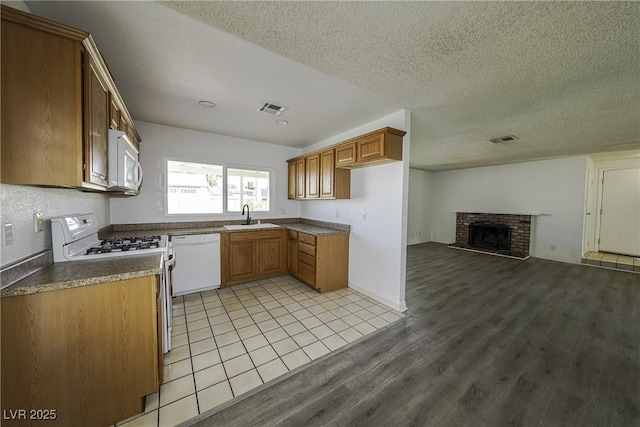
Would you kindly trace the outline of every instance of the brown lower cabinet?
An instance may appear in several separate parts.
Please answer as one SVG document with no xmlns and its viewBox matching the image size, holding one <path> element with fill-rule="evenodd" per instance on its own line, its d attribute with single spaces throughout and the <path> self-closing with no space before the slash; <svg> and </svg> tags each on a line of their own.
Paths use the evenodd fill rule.
<svg viewBox="0 0 640 427">
<path fill-rule="evenodd" d="M 324 292 L 346 287 L 348 286 L 348 268 L 349 234 L 315 235 L 289 230 L 288 234 L 289 262 L 289 273 L 317 291 Z"/>
<path fill-rule="evenodd" d="M 1 298 L 2 392 L 3 426 L 47 425 L 54 426 L 106 426 L 135 415 L 144 409 L 144 396 L 155 392 L 159 388 L 162 350 L 161 335 L 158 331 L 158 306 L 159 278 L 154 275 L 140 278 L 20 296 Z M 26 419 L 19 419 L 16 410 L 25 409 Z"/>
<path fill-rule="evenodd" d="M 222 233 L 221 238 L 221 266 L 222 280 L 221 287 L 238 283 L 285 274 L 287 271 L 285 229 L 276 230 L 262 230 L 242 232 Z"/>
</svg>

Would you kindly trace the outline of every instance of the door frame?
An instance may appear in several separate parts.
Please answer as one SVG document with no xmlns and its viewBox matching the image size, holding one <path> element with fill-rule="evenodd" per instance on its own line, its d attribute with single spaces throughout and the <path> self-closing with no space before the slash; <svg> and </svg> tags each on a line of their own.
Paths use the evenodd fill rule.
<svg viewBox="0 0 640 427">
<path fill-rule="evenodd" d="M 635 166 L 628 166 L 624 165 L 616 166 L 605 166 L 598 168 L 597 199 L 597 205 L 595 231 L 596 231 L 595 236 L 596 237 L 595 244 L 596 251 L 600 253 L 600 244 L 601 222 L 601 217 L 603 197 L 604 186 L 603 185 L 604 176 L 605 172 L 615 170 L 635 169 L 640 167 L 637 163 Z"/>
</svg>

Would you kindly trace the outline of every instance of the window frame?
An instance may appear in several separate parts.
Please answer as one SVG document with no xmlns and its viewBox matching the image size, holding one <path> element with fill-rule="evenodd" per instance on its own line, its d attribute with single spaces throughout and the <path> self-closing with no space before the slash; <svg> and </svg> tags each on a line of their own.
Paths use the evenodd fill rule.
<svg viewBox="0 0 640 427">
<path fill-rule="evenodd" d="M 265 172 L 269 174 L 269 209 L 264 211 L 251 211 L 251 215 L 273 215 L 275 211 L 275 178 L 276 172 L 275 168 L 232 163 L 216 163 L 199 160 L 180 158 L 168 157 L 164 159 L 164 183 L 163 187 L 164 203 L 164 214 L 171 217 L 180 216 L 188 216 L 195 217 L 199 216 L 216 217 L 225 217 L 238 215 L 239 211 L 228 211 L 228 169 L 234 169 L 261 172 Z M 222 212 L 208 213 L 169 213 L 169 162 L 180 162 L 197 164 L 218 167 L 222 167 Z"/>
</svg>

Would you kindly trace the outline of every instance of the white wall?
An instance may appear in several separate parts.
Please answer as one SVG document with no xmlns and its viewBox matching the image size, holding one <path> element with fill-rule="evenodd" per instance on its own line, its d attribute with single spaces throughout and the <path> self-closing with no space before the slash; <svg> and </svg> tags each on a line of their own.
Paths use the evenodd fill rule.
<svg viewBox="0 0 640 427">
<path fill-rule="evenodd" d="M 403 161 L 351 170 L 351 199 L 334 201 L 324 200 L 307 201 L 301 202 L 301 217 L 347 224 L 351 225 L 349 271 L 349 286 L 361 291 L 392 307 L 402 310 L 406 308 L 405 299 L 406 235 L 407 222 L 406 218 L 408 191 L 408 182 L 410 113 L 403 110 L 375 121 L 307 147 L 306 153 L 387 126 L 408 131 L 404 138 L 403 153 Z M 362 212 L 366 212 L 367 220 L 362 219 Z M 337 218 L 336 209 L 340 212 Z"/>
<path fill-rule="evenodd" d="M 587 156 L 576 157 L 449 171 L 433 172 L 431 240 L 444 243 L 451 243 L 455 241 L 455 211 L 474 212 L 522 213 L 543 212 L 541 216 L 535 217 L 533 222 L 531 255 L 536 257 L 569 262 L 580 262 L 584 216 L 584 204 L 587 164 Z"/>
<path fill-rule="evenodd" d="M 432 186 L 432 172 L 410 168 L 409 173 L 408 217 L 407 240 L 409 245 L 431 241 L 431 206 L 432 196 L 431 192 Z"/>
<path fill-rule="evenodd" d="M 96 213 L 100 228 L 109 225 L 109 198 L 106 194 L 84 192 L 74 189 L 54 188 L 46 188 L 0 184 L 1 207 L 0 216 L 0 224 L 13 223 L 13 245 L 4 247 L 4 232 L 2 236 L 1 265 L 3 266 L 47 249 L 51 249 L 51 217 L 76 213 Z M 35 211 L 44 213 L 45 221 L 45 228 L 43 232 L 35 233 L 33 219 L 33 215 Z"/>
<path fill-rule="evenodd" d="M 7 1 L 4 0 L 0 1 L 3 5 L 9 6 L 16 9 L 20 10 L 24 12 L 31 13 L 30 9 L 28 7 L 24 2 L 19 0 L 15 1 L 14 0 L 10 1 Z"/>
<path fill-rule="evenodd" d="M 251 213 L 252 217 L 257 220 L 263 217 L 300 217 L 300 202 L 287 200 L 287 176 L 288 172 L 286 160 L 297 156 L 301 153 L 299 149 L 215 134 L 137 121 L 136 127 L 142 139 L 140 151 L 140 158 L 144 174 L 144 179 L 139 196 L 133 197 L 111 197 L 111 220 L 113 224 L 197 221 L 207 221 L 229 219 L 241 219 L 240 214 L 192 215 L 165 215 L 165 178 L 167 158 L 187 161 L 217 164 L 232 164 L 275 169 L 275 183 L 272 195 L 275 199 L 274 214 Z"/>
</svg>

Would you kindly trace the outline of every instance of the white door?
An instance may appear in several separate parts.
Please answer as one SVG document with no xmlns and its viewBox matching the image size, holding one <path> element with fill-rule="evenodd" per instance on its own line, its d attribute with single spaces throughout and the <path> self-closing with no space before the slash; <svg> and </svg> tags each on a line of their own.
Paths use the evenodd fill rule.
<svg viewBox="0 0 640 427">
<path fill-rule="evenodd" d="M 603 179 L 600 221 L 599 251 L 603 251 L 629 255 L 640 256 L 640 168 L 633 168 L 604 171 Z"/>
</svg>

